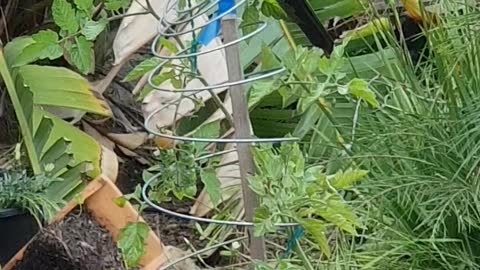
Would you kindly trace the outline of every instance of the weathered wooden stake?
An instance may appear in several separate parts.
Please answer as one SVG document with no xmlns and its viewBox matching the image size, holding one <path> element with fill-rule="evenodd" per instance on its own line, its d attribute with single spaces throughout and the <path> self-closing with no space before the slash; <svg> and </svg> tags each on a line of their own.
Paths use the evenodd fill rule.
<svg viewBox="0 0 480 270">
<path fill-rule="evenodd" d="M 255 208 L 257 208 L 259 204 L 257 196 L 249 187 L 247 177 L 255 173 L 255 167 L 250 147 L 252 146 L 247 143 L 238 143 L 237 148 L 242 186 L 245 211 L 246 221 L 253 222 Z M 235 129 L 235 138 L 240 139 L 252 138 L 251 132 L 247 99 L 242 84 L 230 87 L 229 92 L 231 97 L 233 108 L 233 117 Z M 228 71 L 229 81 L 240 81 L 244 79 L 243 69 L 240 62 L 240 52 L 238 44 L 225 48 L 227 65 Z M 237 18 L 235 14 L 223 16 L 221 25 L 222 25 L 223 42 L 228 43 L 238 39 L 237 24 Z M 250 255 L 252 259 L 265 261 L 265 245 L 264 238 L 253 237 L 253 228 L 249 228 L 250 244 Z"/>
</svg>

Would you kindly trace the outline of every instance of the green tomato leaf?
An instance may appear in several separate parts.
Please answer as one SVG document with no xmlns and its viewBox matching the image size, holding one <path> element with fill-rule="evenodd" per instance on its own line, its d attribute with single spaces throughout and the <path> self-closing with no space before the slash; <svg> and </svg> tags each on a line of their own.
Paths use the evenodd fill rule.
<svg viewBox="0 0 480 270">
<path fill-rule="evenodd" d="M 207 169 L 201 170 L 201 179 L 205 186 L 205 189 L 209 196 L 215 208 L 221 201 L 221 193 L 220 186 L 221 184 L 218 178 L 214 169 L 209 168 Z"/>
<path fill-rule="evenodd" d="M 84 74 L 88 74 L 93 72 L 94 66 L 94 58 L 93 43 L 89 41 L 83 36 L 80 36 L 76 39 L 76 43 L 72 47 L 70 51 L 70 59 L 73 64 Z"/>
<path fill-rule="evenodd" d="M 257 104 L 265 97 L 272 93 L 276 90 L 276 87 L 274 87 L 275 81 L 273 80 L 269 80 L 265 81 L 259 81 L 255 82 L 249 92 L 248 104 L 249 108 Z"/>
<path fill-rule="evenodd" d="M 268 207 L 263 206 L 256 209 L 255 208 L 254 224 L 255 222 L 254 234 L 257 238 L 264 235 L 269 232 L 273 232 L 275 231 L 275 227 L 273 221 L 272 223 L 271 214 Z"/>
<path fill-rule="evenodd" d="M 264 70 L 268 70 L 280 67 L 282 65 L 281 64 L 278 60 L 275 55 L 272 51 L 270 47 L 264 45 L 262 48 L 261 55 L 260 54 L 261 60 L 261 69 Z"/>
<path fill-rule="evenodd" d="M 142 222 L 136 223 L 130 223 L 120 231 L 119 238 L 117 245 L 120 250 L 125 261 L 129 267 L 133 267 L 138 266 L 139 261 L 145 253 L 145 241 L 147 238 L 150 230 L 147 224 Z"/>
<path fill-rule="evenodd" d="M 178 49 L 176 45 L 171 41 L 167 39 L 162 37 L 161 39 L 160 37 L 160 42 L 161 46 L 167 50 L 169 52 L 174 54 L 178 52 Z"/>
<path fill-rule="evenodd" d="M 240 26 L 243 30 L 243 34 L 246 35 L 256 30 L 257 26 L 256 28 L 255 22 L 256 24 L 260 19 L 260 15 L 258 9 L 253 5 L 249 5 L 245 10 L 242 16 L 242 22 Z"/>
<path fill-rule="evenodd" d="M 376 109 L 379 105 L 378 101 L 377 101 L 375 93 L 370 89 L 368 87 L 368 83 L 364 80 L 356 78 L 350 81 L 348 85 L 348 89 L 349 93 L 360 99 L 364 100 L 368 103 Z"/>
<path fill-rule="evenodd" d="M 353 184 L 354 183 L 363 179 L 368 173 L 368 171 L 364 170 L 354 170 L 350 168 L 345 172 L 341 171 L 337 172 L 331 182 L 331 184 L 334 188 L 339 189 L 346 189 L 350 188 Z"/>
<path fill-rule="evenodd" d="M 88 20 L 84 25 L 81 30 L 81 32 L 85 37 L 87 40 L 91 41 L 95 40 L 100 33 L 105 30 L 105 29 L 108 24 L 108 20 L 104 18 L 103 18 L 98 21 Z"/>
<path fill-rule="evenodd" d="M 86 12 L 88 14 L 90 14 L 94 6 L 93 4 L 93 0 L 74 0 L 74 2 L 78 9 L 79 9 Z"/>
<path fill-rule="evenodd" d="M 129 7 L 131 2 L 131 0 L 107 0 L 105 3 L 105 8 L 110 11 L 114 11 L 117 12 L 121 9 L 125 9 Z"/>
<path fill-rule="evenodd" d="M 287 15 L 280 5 L 277 1 L 278 0 L 264 0 L 261 6 L 261 10 L 264 15 L 268 17 L 272 17 L 276 19 L 288 19 Z"/>
<path fill-rule="evenodd" d="M 163 60 L 154 56 L 143 61 L 139 64 L 131 71 L 128 74 L 125 78 L 124 81 L 132 81 L 138 79 L 146 74 L 151 71 L 160 64 Z"/>
<path fill-rule="evenodd" d="M 70 35 L 78 31 L 79 25 L 77 21 L 75 11 L 71 4 L 66 1 L 68 0 L 54 0 L 52 6 L 52 13 L 55 24 L 59 26 L 63 30 L 67 31 Z"/>
<path fill-rule="evenodd" d="M 306 220 L 302 220 L 301 223 L 307 233 L 313 236 L 320 249 L 327 257 L 331 257 L 331 252 L 327 239 L 325 232 L 326 234 L 326 228 L 322 221 L 312 219 L 308 219 Z"/>
<path fill-rule="evenodd" d="M 58 58 L 62 56 L 63 52 L 62 47 L 58 44 L 59 38 L 57 33 L 50 30 L 44 30 L 32 35 L 33 43 L 25 47 L 25 48 L 19 55 L 16 59 L 14 63 L 16 67 L 28 64 L 40 59 L 47 59 L 53 60 Z"/>
</svg>

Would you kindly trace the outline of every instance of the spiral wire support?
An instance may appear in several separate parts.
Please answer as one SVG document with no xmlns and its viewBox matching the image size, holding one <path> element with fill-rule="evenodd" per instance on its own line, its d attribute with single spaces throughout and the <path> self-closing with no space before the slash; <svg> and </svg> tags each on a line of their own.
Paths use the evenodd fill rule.
<svg viewBox="0 0 480 270">
<path fill-rule="evenodd" d="M 264 21 L 255 22 L 249 26 L 258 26 L 255 30 L 235 40 L 210 49 L 206 49 L 201 51 L 194 48 L 196 42 L 172 55 L 159 54 L 160 42 L 162 38 L 172 38 L 177 39 L 183 35 L 190 34 L 195 38 L 195 31 L 202 29 L 212 23 L 217 22 L 244 4 L 249 0 L 241 0 L 226 11 L 220 14 L 212 12 L 221 0 L 204 0 L 183 9 L 178 8 L 178 0 L 168 0 L 165 11 L 159 22 L 159 32 L 152 43 L 151 50 L 153 55 L 163 60 L 148 76 L 148 84 L 156 91 L 181 93 L 181 99 L 176 101 L 178 105 L 182 98 L 194 98 L 196 94 L 205 91 L 211 91 L 215 89 L 229 88 L 232 86 L 249 84 L 253 82 L 270 78 L 286 71 L 285 66 L 264 71 L 245 74 L 243 80 L 233 82 L 228 80 L 220 83 L 201 87 L 171 90 L 154 83 L 154 76 L 160 73 L 163 69 L 174 61 L 187 60 L 221 50 L 248 40 L 265 30 L 268 24 Z M 151 127 L 151 123 L 155 115 L 173 104 L 167 104 L 152 111 L 145 119 L 144 126 L 149 133 L 159 137 L 181 142 L 197 142 L 213 144 L 225 144 L 229 143 L 236 144 L 247 143 L 252 144 L 294 142 L 300 139 L 289 137 L 277 138 L 201 138 L 175 135 L 162 132 Z M 162 175 L 161 171 L 148 179 L 142 189 L 142 197 L 146 204 L 157 211 L 180 218 L 203 223 L 232 226 L 253 227 L 255 223 L 235 220 L 219 220 L 178 213 L 160 206 L 149 198 L 148 193 L 152 184 Z M 167 269 L 182 261 L 215 248 L 246 239 L 246 236 L 214 245 L 179 259 L 159 269 Z M 214 13 L 207 22 L 196 26 L 193 20 L 209 13 Z M 195 160 L 207 159 L 237 150 L 220 151 L 199 157 Z M 297 223 L 277 223 L 275 227 L 294 227 L 300 225 Z M 173 11 L 178 15 L 176 20 L 169 20 L 166 15 Z M 189 25 L 190 29 L 184 29 Z"/>
</svg>

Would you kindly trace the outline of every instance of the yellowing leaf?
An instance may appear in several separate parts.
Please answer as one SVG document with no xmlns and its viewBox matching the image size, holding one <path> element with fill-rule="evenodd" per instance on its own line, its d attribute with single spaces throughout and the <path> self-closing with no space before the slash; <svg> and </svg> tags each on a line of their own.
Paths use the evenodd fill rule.
<svg viewBox="0 0 480 270">
<path fill-rule="evenodd" d="M 341 171 L 337 172 L 334 177 L 331 183 L 332 186 L 337 189 L 347 189 L 351 187 L 353 183 L 354 183 L 363 179 L 368 173 L 368 171 L 364 170 L 355 170 L 349 169 L 345 172 Z"/>
<path fill-rule="evenodd" d="M 349 31 L 345 31 L 342 35 L 341 38 L 359 39 L 374 35 L 376 33 L 390 30 L 392 26 L 388 18 L 382 18 L 377 18 L 370 21 L 366 24 L 362 26 Z"/>
<path fill-rule="evenodd" d="M 33 94 L 34 104 L 71 108 L 106 116 L 111 116 L 112 114 L 107 104 L 104 100 L 97 98 L 91 89 L 89 83 L 82 77 L 76 73 L 65 68 L 33 65 L 29 65 L 19 68 L 19 74 L 23 79 L 23 85 L 29 88 Z"/>
<path fill-rule="evenodd" d="M 320 221 L 318 220 L 309 219 L 305 220 L 302 220 L 301 223 L 307 233 L 313 236 L 316 242 L 319 246 L 321 251 L 328 257 L 332 256 L 331 255 L 331 251 L 327 240 L 326 233 L 326 229 L 324 224 Z"/>
<path fill-rule="evenodd" d="M 148 235 L 150 230 L 147 224 L 142 222 L 132 223 L 129 224 L 121 230 L 119 235 L 118 246 L 127 265 L 127 266 L 132 267 L 138 266 L 138 263 L 145 253 L 145 241 Z"/>
<path fill-rule="evenodd" d="M 375 93 L 370 89 L 368 88 L 368 84 L 365 80 L 355 78 L 355 79 L 351 80 L 348 85 L 348 91 L 357 98 L 365 100 L 368 103 L 375 108 L 379 106 Z"/>
</svg>

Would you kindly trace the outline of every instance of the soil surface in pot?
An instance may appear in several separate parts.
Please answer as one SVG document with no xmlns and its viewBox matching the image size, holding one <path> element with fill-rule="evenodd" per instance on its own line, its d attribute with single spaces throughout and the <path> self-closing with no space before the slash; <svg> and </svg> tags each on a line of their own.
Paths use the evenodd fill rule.
<svg viewBox="0 0 480 270">
<path fill-rule="evenodd" d="M 15 270 L 105 270 L 107 269 L 124 270 L 128 269 L 123 264 L 121 256 L 109 232 L 98 224 L 90 214 L 84 209 L 75 209 L 61 221 L 43 228 L 41 232 L 37 235 L 27 249 L 22 261 L 17 264 Z"/>
</svg>

